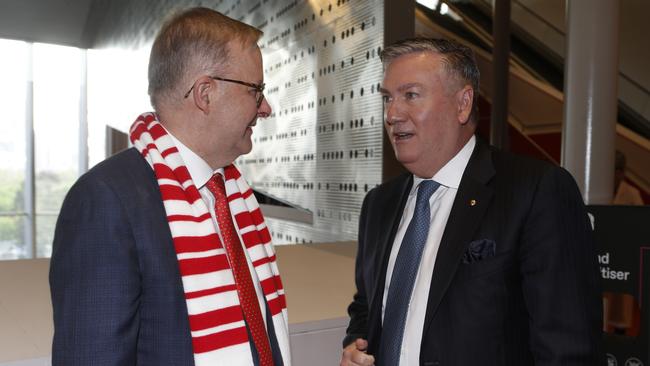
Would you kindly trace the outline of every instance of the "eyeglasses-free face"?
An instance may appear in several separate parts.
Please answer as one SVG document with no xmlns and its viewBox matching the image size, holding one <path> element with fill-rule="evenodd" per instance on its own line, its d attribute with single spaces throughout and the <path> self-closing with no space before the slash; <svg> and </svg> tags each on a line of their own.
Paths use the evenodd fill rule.
<svg viewBox="0 0 650 366">
<path fill-rule="evenodd" d="M 263 92 L 265 88 L 265 83 L 260 84 L 256 84 L 234 79 L 223 78 L 215 76 L 210 76 L 211 79 L 217 80 L 234 83 L 246 86 L 254 89 L 256 92 L 255 99 L 256 97 L 256 107 L 259 108 L 261 104 L 264 99 L 264 95 Z M 184 99 L 188 98 L 194 87 L 194 84 L 184 96 Z"/>
</svg>

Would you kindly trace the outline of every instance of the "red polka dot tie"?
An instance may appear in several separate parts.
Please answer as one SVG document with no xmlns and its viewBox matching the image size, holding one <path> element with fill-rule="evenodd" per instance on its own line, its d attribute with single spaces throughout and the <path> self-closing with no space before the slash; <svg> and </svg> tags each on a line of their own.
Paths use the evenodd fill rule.
<svg viewBox="0 0 650 366">
<path fill-rule="evenodd" d="M 223 177 L 219 174 L 214 174 L 206 185 L 215 197 L 215 207 L 218 225 L 220 229 L 224 247 L 227 253 L 236 284 L 240 304 L 260 359 L 260 366 L 273 366 L 273 359 L 268 336 L 265 327 L 257 296 L 254 287 L 244 251 L 232 220 L 225 189 Z"/>
</svg>

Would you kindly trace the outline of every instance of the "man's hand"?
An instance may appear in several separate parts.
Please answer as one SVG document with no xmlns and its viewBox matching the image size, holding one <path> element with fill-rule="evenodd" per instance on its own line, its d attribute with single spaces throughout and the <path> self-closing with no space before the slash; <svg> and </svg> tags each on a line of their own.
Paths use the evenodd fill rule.
<svg viewBox="0 0 650 366">
<path fill-rule="evenodd" d="M 366 352 L 368 346 L 368 342 L 363 339 L 359 338 L 344 348 L 341 361 L 340 366 L 374 366 L 374 358 L 372 355 L 368 355 Z"/>
</svg>

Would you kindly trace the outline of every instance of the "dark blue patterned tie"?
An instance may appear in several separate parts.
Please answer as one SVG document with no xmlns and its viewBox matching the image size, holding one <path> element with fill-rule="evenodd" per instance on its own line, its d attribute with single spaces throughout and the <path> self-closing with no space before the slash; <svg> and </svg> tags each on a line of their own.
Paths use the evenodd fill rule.
<svg viewBox="0 0 650 366">
<path fill-rule="evenodd" d="M 414 213 L 406 231 L 395 262 L 392 274 L 386 302 L 378 361 L 378 365 L 385 366 L 399 366 L 400 356 L 406 318 L 412 291 L 430 226 L 430 212 L 429 199 L 441 184 L 431 180 L 424 180 L 419 185 Z"/>
</svg>

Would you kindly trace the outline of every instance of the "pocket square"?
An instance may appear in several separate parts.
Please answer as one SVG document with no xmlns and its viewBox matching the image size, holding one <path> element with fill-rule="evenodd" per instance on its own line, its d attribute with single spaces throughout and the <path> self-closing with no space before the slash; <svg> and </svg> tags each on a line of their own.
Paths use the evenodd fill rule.
<svg viewBox="0 0 650 366">
<path fill-rule="evenodd" d="M 488 257 L 494 256 L 496 251 L 496 244 L 494 240 L 488 239 L 480 239 L 470 242 L 468 245 L 468 247 L 464 254 L 462 258 L 462 263 L 467 264 L 477 262 L 482 260 Z"/>
</svg>

